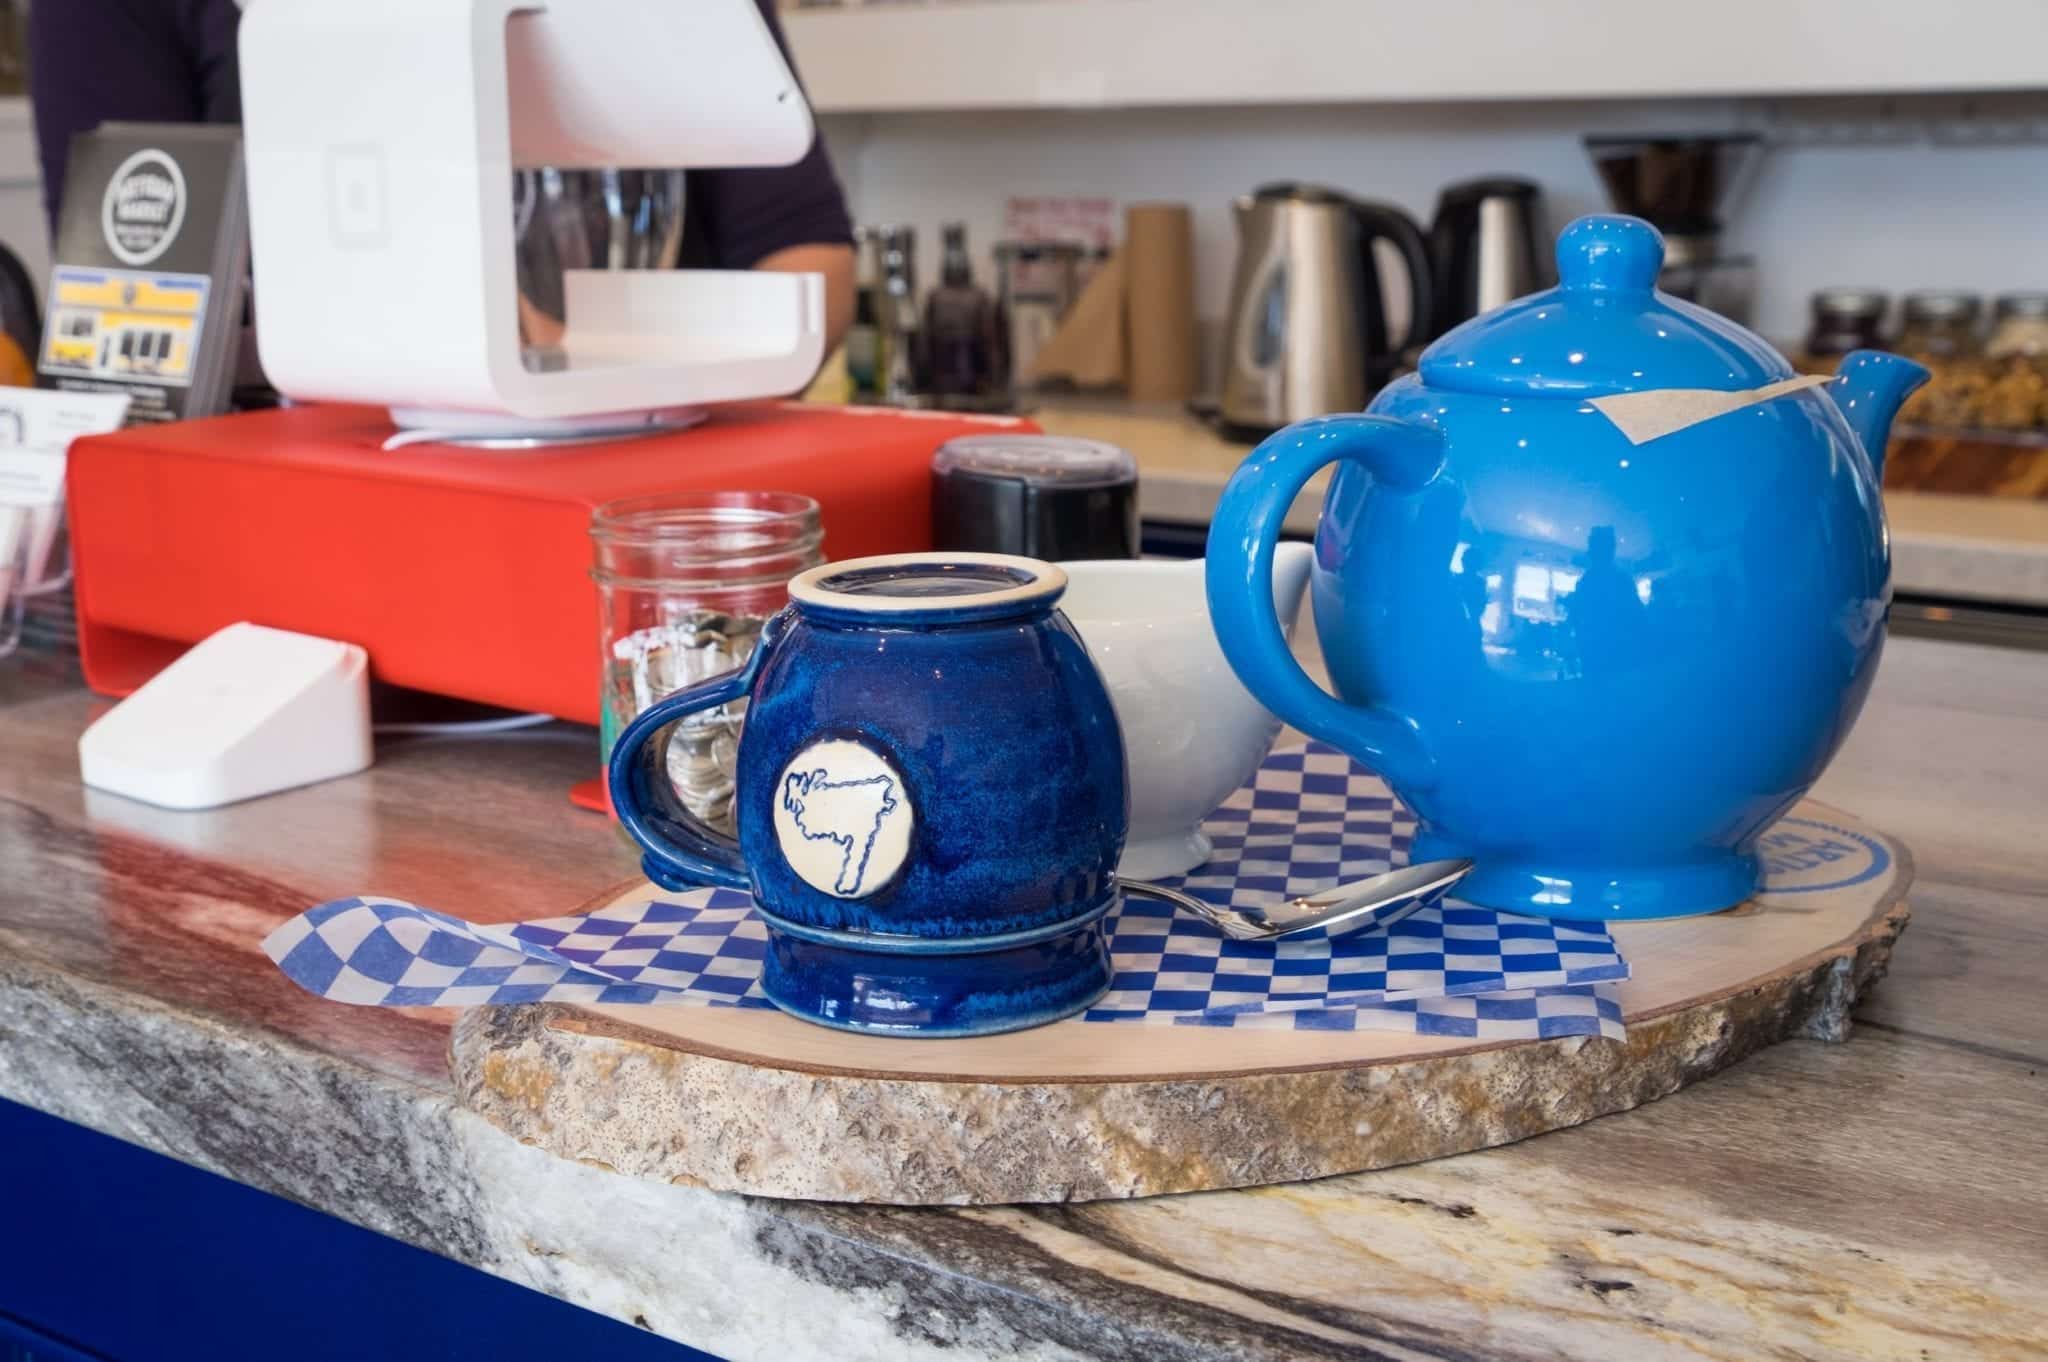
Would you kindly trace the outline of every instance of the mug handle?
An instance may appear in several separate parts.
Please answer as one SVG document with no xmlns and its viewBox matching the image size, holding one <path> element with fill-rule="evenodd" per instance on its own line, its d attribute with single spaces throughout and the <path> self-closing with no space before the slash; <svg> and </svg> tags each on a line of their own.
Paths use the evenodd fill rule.
<svg viewBox="0 0 2048 1362">
<path fill-rule="evenodd" d="M 752 886 L 737 840 L 710 827 L 683 804 L 668 775 L 667 764 L 674 722 L 688 715 L 747 695 L 778 632 L 779 615 L 765 625 L 750 656 L 740 667 L 711 677 L 663 699 L 640 713 L 617 738 L 608 764 L 608 780 L 613 809 L 623 827 L 643 849 L 642 870 L 653 883 L 670 891 L 705 885 L 746 890 Z"/>
<path fill-rule="evenodd" d="M 1286 512 L 1309 479 L 1324 466 L 1342 459 L 1358 463 L 1382 485 L 1408 493 L 1430 485 L 1442 467 L 1443 436 L 1432 428 L 1383 416 L 1346 414 L 1304 420 L 1269 437 L 1249 455 L 1226 486 L 1211 524 L 1206 549 L 1206 591 L 1219 643 L 1233 670 L 1249 691 L 1280 718 L 1354 756 L 1398 788 L 1423 791 L 1435 784 L 1436 766 L 1414 721 L 1380 708 L 1353 706 L 1333 698 L 1309 677 L 1292 655 L 1276 613 L 1272 581 L 1276 543 Z"/>
</svg>

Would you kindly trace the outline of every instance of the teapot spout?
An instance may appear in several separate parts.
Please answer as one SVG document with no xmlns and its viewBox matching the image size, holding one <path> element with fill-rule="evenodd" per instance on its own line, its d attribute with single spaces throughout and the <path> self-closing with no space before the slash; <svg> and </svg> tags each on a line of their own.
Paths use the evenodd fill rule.
<svg viewBox="0 0 2048 1362">
<path fill-rule="evenodd" d="M 1838 367 L 1834 398 L 1864 449 L 1880 479 L 1892 422 L 1904 401 L 1930 378 L 1929 371 L 1918 363 L 1890 353 L 1860 349 L 1845 356 Z"/>
</svg>

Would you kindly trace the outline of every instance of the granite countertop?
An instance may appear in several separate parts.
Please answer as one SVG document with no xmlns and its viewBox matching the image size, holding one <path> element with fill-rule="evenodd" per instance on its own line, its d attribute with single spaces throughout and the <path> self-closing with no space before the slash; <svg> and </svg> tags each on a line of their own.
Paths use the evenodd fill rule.
<svg viewBox="0 0 2048 1362">
<path fill-rule="evenodd" d="M 1964 496 L 1889 490 L 1885 498 L 1892 536 L 1895 590 L 1925 596 L 2048 605 L 2048 500 Z M 1047 402 L 1029 414 L 1047 432 L 1104 440 L 1129 449 L 1139 462 L 1141 513 L 1146 519 L 1199 525 L 1208 523 L 1224 485 L 1251 447 L 1227 439 L 1207 423 L 1174 406 L 1065 398 Z M 1328 474 L 1319 474 L 1294 504 L 1284 524 L 1289 531 L 1306 535 L 1314 530 Z"/>
<path fill-rule="evenodd" d="M 1920 864 L 1912 924 L 1847 1043 L 1789 1042 L 1644 1109 L 1481 1154 L 1310 1184 L 1068 1208 L 898 1209 L 753 1200 L 632 1179 L 526 1148 L 455 1104 L 445 1057 L 450 1014 L 354 1008 L 316 1001 L 284 981 L 255 948 L 269 928 L 310 904 L 355 891 L 383 892 L 502 922 L 564 910 L 632 871 L 634 859 L 609 827 L 562 797 L 595 761 L 593 734 L 563 725 L 489 739 L 391 740 L 367 774 L 206 814 L 166 813 L 80 788 L 74 740 L 99 705 L 64 667 L 18 656 L 0 664 L 0 1094 L 724 1356 L 740 1359 L 961 1359 L 1589 1358 L 2038 1356 L 2048 1348 L 2048 1014 L 2038 1004 L 2048 957 L 2048 656 L 1897 639 L 1859 727 L 1816 794 L 1908 839 Z"/>
</svg>

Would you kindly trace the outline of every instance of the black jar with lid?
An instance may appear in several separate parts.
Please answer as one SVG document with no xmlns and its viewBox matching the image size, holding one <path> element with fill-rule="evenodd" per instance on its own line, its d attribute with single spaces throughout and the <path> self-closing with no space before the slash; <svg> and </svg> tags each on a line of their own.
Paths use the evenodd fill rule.
<svg viewBox="0 0 2048 1362">
<path fill-rule="evenodd" d="M 992 434 L 956 438 L 943 444 L 933 458 L 933 545 L 935 549 L 1001 552 L 1052 561 L 1136 557 L 1139 550 L 1136 461 L 1127 451 L 1108 443 L 1048 435 Z"/>
<path fill-rule="evenodd" d="M 1875 289 L 1846 287 L 1834 287 L 1816 291 L 1811 298 L 1812 323 L 1803 351 L 1812 359 L 1839 356 L 1856 350 L 1884 348 L 1880 333 L 1889 303 L 1887 295 Z"/>
</svg>

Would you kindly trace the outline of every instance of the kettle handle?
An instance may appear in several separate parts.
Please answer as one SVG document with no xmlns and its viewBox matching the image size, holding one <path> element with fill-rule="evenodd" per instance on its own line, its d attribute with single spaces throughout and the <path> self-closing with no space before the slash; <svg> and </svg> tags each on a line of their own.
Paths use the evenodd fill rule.
<svg viewBox="0 0 2048 1362">
<path fill-rule="evenodd" d="M 692 713 L 747 696 L 779 630 L 779 616 L 767 621 L 752 652 L 739 668 L 715 675 L 662 699 L 637 715 L 617 737 L 608 764 L 609 793 L 618 821 L 643 850 L 642 870 L 656 885 L 674 891 L 698 884 L 748 890 L 751 880 L 737 840 L 710 827 L 683 804 L 668 773 L 668 755 L 676 721 Z"/>
<path fill-rule="evenodd" d="M 1397 344 L 1389 337 L 1388 354 L 1397 357 L 1414 343 L 1433 334 L 1436 306 L 1435 287 L 1429 247 L 1418 224 L 1406 213 L 1393 205 L 1354 200 L 1351 206 L 1361 225 L 1361 248 L 1367 255 L 1368 272 L 1374 269 L 1370 256 L 1373 240 L 1386 239 L 1398 249 L 1408 273 L 1411 304 L 1408 328 Z"/>
<path fill-rule="evenodd" d="M 1403 791 L 1423 790 L 1435 784 L 1435 764 L 1414 721 L 1382 709 L 1350 705 L 1332 697 L 1312 680 L 1293 657 L 1276 613 L 1272 581 L 1277 538 L 1287 510 L 1312 476 L 1329 463 L 1351 459 L 1389 488 L 1412 493 L 1430 484 L 1442 468 L 1443 436 L 1431 427 L 1380 416 L 1348 414 L 1310 419 L 1281 430 L 1256 447 L 1226 485 L 1211 525 L 1206 548 L 1206 593 L 1220 646 L 1241 683 L 1278 717 L 1352 755 Z"/>
</svg>

